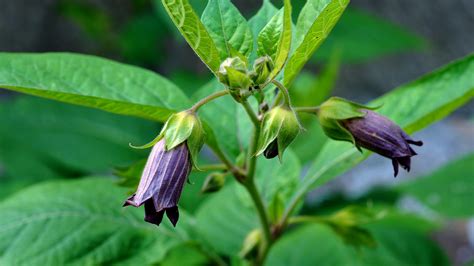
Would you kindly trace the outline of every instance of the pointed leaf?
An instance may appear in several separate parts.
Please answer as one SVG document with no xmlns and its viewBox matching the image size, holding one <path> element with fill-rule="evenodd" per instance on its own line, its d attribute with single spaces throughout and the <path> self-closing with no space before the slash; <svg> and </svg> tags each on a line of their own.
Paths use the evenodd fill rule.
<svg viewBox="0 0 474 266">
<path fill-rule="evenodd" d="M 297 39 L 294 48 L 296 49 L 289 59 L 286 68 L 285 66 L 284 81 L 285 85 L 289 86 L 308 60 L 310 59 L 315 51 L 327 37 L 339 19 L 349 2 L 349 0 L 309 0 L 303 9 L 298 20 L 297 29 L 297 36 L 304 34 L 303 40 Z"/>
<path fill-rule="evenodd" d="M 240 13 L 238 9 L 232 4 L 230 0 L 209 0 L 207 7 L 204 11 L 201 19 L 215 43 L 219 51 L 221 60 L 225 59 L 232 56 L 232 47 L 240 53 L 246 56 L 249 55 L 253 47 L 253 38 L 252 33 L 245 18 Z"/>
<path fill-rule="evenodd" d="M 168 14 L 171 18 L 175 25 L 191 47 L 200 58 L 214 74 L 218 70 L 220 63 L 219 54 L 216 45 L 208 32 L 193 9 L 188 0 L 161 0 Z"/>
<path fill-rule="evenodd" d="M 93 56 L 63 53 L 27 54 L 0 53 L 0 88 L 3 88 L 37 96 L 99 109 L 115 113 L 134 116 L 161 121 L 165 120 L 173 113 L 189 106 L 189 100 L 174 84 L 157 74 L 150 71 L 100 58 Z"/>
<path fill-rule="evenodd" d="M 292 33 L 292 20 L 291 15 L 292 11 L 291 2 L 290 0 L 284 0 L 283 23 L 283 30 L 281 34 L 280 38 L 278 42 L 278 46 L 274 62 L 274 69 L 271 73 L 269 79 L 270 80 L 274 79 L 280 72 L 284 67 L 291 49 Z"/>
</svg>

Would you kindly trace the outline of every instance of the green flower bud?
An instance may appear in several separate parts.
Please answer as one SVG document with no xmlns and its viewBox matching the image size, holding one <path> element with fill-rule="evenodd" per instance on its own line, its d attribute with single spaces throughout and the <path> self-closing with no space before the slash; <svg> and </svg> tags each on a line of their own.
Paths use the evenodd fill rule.
<svg viewBox="0 0 474 266">
<path fill-rule="evenodd" d="M 251 231 L 246 237 L 244 241 L 240 253 L 239 251 L 239 256 L 242 258 L 246 258 L 250 257 L 256 253 L 258 252 L 258 247 L 262 239 L 262 234 L 260 230 L 258 229 L 254 229 L 256 230 Z"/>
<path fill-rule="evenodd" d="M 294 111 L 284 106 L 279 106 L 266 113 L 261 124 L 261 131 L 260 133 L 258 147 L 256 155 L 263 153 L 265 157 L 269 159 L 277 156 L 281 159 L 284 151 L 298 134 L 301 128 L 297 117 Z"/>
<path fill-rule="evenodd" d="M 259 85 L 264 84 L 266 83 L 268 78 L 274 67 L 273 60 L 268 56 L 264 56 L 255 60 L 253 67 L 253 71 L 251 75 L 254 84 Z"/>
<path fill-rule="evenodd" d="M 245 62 L 241 58 L 237 57 L 231 57 L 233 58 L 228 58 L 222 62 L 222 63 L 217 74 L 219 81 L 225 85 L 230 89 L 246 89 L 251 86 L 252 82 L 249 77 L 247 71 L 247 66 Z"/>
<path fill-rule="evenodd" d="M 159 134 L 152 142 L 140 147 L 134 147 L 142 149 L 148 148 L 158 143 L 161 139 L 165 139 L 165 150 L 168 151 L 173 149 L 185 141 L 189 151 L 193 165 L 197 168 L 197 156 L 205 141 L 205 133 L 201 122 L 195 113 L 187 111 L 183 111 L 178 113 L 177 113 L 170 116 Z"/>
<path fill-rule="evenodd" d="M 210 193 L 219 191 L 223 186 L 224 186 L 225 182 L 226 173 L 220 172 L 214 172 L 207 176 L 201 189 L 202 194 L 203 193 Z"/>
</svg>

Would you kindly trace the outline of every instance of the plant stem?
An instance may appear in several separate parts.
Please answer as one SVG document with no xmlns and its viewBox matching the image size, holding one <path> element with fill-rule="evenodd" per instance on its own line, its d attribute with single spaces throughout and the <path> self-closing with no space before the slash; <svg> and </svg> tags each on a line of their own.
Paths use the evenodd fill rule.
<svg viewBox="0 0 474 266">
<path fill-rule="evenodd" d="M 204 171 L 208 171 L 223 170 L 227 170 L 228 168 L 228 166 L 224 164 L 207 164 L 209 165 L 205 165 L 199 166 L 199 170 Z M 192 170 L 196 170 L 198 169 L 194 169 Z"/>
<path fill-rule="evenodd" d="M 260 122 L 251 107 L 249 103 L 245 99 L 242 103 L 249 116 L 254 123 L 254 127 L 253 134 L 249 147 L 247 158 L 247 170 L 245 182 L 243 184 L 252 198 L 258 214 L 261 225 L 263 237 L 259 252 L 259 256 L 257 260 L 257 264 L 261 264 L 265 258 L 270 246 L 272 243 L 271 230 L 268 215 L 261 196 L 256 186 L 255 181 L 255 174 L 257 162 L 257 158 L 255 155 L 258 145 L 258 140 L 260 133 Z"/>
<path fill-rule="evenodd" d="M 307 113 L 316 114 L 318 113 L 320 108 L 319 106 L 314 106 L 316 107 L 297 107 L 293 108 L 294 111 L 299 112 L 303 112 Z"/>
<path fill-rule="evenodd" d="M 272 80 L 272 83 L 277 86 L 282 93 L 285 99 L 287 106 L 291 106 L 291 99 L 287 88 L 281 83 L 276 80 Z"/>
<path fill-rule="evenodd" d="M 199 101 L 193 105 L 190 109 L 190 111 L 195 112 L 201 107 L 207 103 L 215 99 L 225 95 L 229 94 L 229 90 L 225 89 L 226 90 L 219 91 L 209 95 Z"/>
<path fill-rule="evenodd" d="M 210 147 L 218 158 L 226 165 L 228 170 L 232 173 L 237 180 L 240 181 L 244 180 L 246 175 L 245 174 L 243 170 L 232 163 L 231 161 L 223 151 L 218 147 Z"/>
<path fill-rule="evenodd" d="M 326 219 L 320 217 L 312 216 L 295 216 L 297 217 L 292 217 L 288 219 L 288 224 L 307 223 L 320 223 L 326 221 Z"/>
<path fill-rule="evenodd" d="M 255 126 L 259 128 L 260 124 L 260 120 L 259 119 L 253 110 L 251 106 L 247 100 L 243 100 L 242 103 L 242 104 L 245 110 L 249 116 Z"/>
</svg>

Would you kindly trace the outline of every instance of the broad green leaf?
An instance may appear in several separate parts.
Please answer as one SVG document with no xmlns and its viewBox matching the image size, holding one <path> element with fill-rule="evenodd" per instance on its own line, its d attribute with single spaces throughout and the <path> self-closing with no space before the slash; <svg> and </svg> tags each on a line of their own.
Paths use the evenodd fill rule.
<svg viewBox="0 0 474 266">
<path fill-rule="evenodd" d="M 438 265 L 449 265 L 448 261 L 441 249 L 432 242 L 428 235 L 409 227 L 398 224 L 396 220 L 379 221 L 366 226 L 377 242 L 377 247 L 373 248 L 361 248 L 357 250 L 347 245 L 328 227 L 324 225 L 314 224 L 301 227 L 284 235 L 271 249 L 265 264 L 274 266 L 285 265 L 352 265 L 356 266 L 371 265 L 417 265 L 421 266 Z"/>
<path fill-rule="evenodd" d="M 0 240 L 0 261 L 6 265 L 87 265 L 120 264 L 141 265 L 159 262 L 170 248 L 188 240 L 183 220 L 189 217 L 182 217 L 178 228 L 172 229 L 170 223 L 164 222 L 159 228 L 143 221 L 144 210 L 133 208 L 120 208 L 126 196 L 126 191 L 115 186 L 111 180 L 104 178 L 87 178 L 82 180 L 72 181 L 50 182 L 28 188 L 0 203 Z"/>
<path fill-rule="evenodd" d="M 291 15 L 292 9 L 290 0 L 284 0 L 283 15 L 283 29 L 280 35 L 280 38 L 278 42 L 278 45 L 274 60 L 274 70 L 270 73 L 269 80 L 271 80 L 277 76 L 284 67 L 289 55 L 291 47 L 292 35 L 292 20 Z"/>
<path fill-rule="evenodd" d="M 165 120 L 170 114 L 190 106 L 189 101 L 179 88 L 164 78 L 150 71 L 92 56 L 64 53 L 26 54 L 18 53 L 0 53 L 0 88 L 3 88 L 37 96 L 99 109 L 115 113 L 134 116 L 161 121 Z"/>
<path fill-rule="evenodd" d="M 262 30 L 278 11 L 278 9 L 269 1 L 271 0 L 263 0 L 262 6 L 260 8 L 256 14 L 250 19 L 248 23 L 252 31 L 253 35 L 254 36 L 258 36 L 261 30 Z M 257 42 L 253 42 L 253 49 L 249 61 L 252 62 L 257 58 L 256 52 L 257 50 Z"/>
<path fill-rule="evenodd" d="M 349 0 L 310 0 L 304 7 L 299 16 L 296 28 L 297 33 L 295 49 L 293 53 L 289 59 L 285 68 L 284 77 L 284 82 L 286 86 L 290 85 L 300 71 L 316 50 L 327 37 L 349 3 Z M 298 36 L 305 36 L 302 40 L 298 40 Z"/>
<path fill-rule="evenodd" d="M 234 182 L 228 182 L 223 189 L 213 195 L 201 205 L 197 215 L 197 225 L 198 231 L 206 241 L 210 245 L 220 253 L 228 255 L 233 255 L 238 253 L 247 234 L 254 229 L 260 228 L 257 213 L 249 195 L 241 185 Z M 258 160 L 258 170 L 256 174 L 257 185 L 267 208 L 274 197 L 278 196 L 285 200 L 289 198 L 293 192 L 298 181 L 300 170 L 300 163 L 294 154 L 289 150 L 285 153 L 283 163 L 281 163 L 276 159 L 268 160 L 261 156 Z"/>
<path fill-rule="evenodd" d="M 280 39 L 283 29 L 283 10 L 280 10 L 265 26 L 259 34 L 257 40 L 258 47 L 257 54 L 259 56 L 263 56 L 267 55 L 271 57 L 275 62 Z"/>
<path fill-rule="evenodd" d="M 349 8 L 344 13 L 339 21 L 327 39 L 313 56 L 311 61 L 315 62 L 323 60 L 327 60 L 331 57 L 331 53 L 336 49 L 341 52 L 341 59 L 346 63 L 355 63 L 368 60 L 382 56 L 411 51 L 419 51 L 427 48 L 427 41 L 421 37 L 413 33 L 408 29 L 403 28 L 384 19 L 365 12 Z"/>
<path fill-rule="evenodd" d="M 377 111 L 399 124 L 409 134 L 421 129 L 441 119 L 473 98 L 474 94 L 474 54 L 450 64 L 415 81 L 400 87 L 368 104 L 370 106 L 384 105 Z M 351 144 L 341 142 L 329 141 L 322 149 L 319 155 L 311 166 L 303 180 L 297 193 L 290 204 L 291 206 L 308 191 L 345 172 L 368 157 L 369 153 L 360 154 Z"/>
<path fill-rule="evenodd" d="M 472 203 L 474 199 L 474 184 L 472 181 L 472 175 L 474 172 L 474 154 L 470 154 L 445 166 L 431 174 L 401 185 L 398 189 L 401 192 L 414 197 L 422 202 L 432 209 L 447 217 L 454 218 L 468 218 L 474 216 L 474 210 Z"/>
<path fill-rule="evenodd" d="M 161 0 L 168 14 L 175 25 L 191 47 L 212 72 L 216 72 L 220 65 L 219 52 L 212 38 L 193 9 L 188 0 Z"/>
<path fill-rule="evenodd" d="M 202 15 L 201 19 L 215 43 L 219 51 L 221 60 L 224 60 L 229 57 L 233 56 L 233 49 L 246 56 L 248 56 L 253 48 L 253 39 L 252 32 L 245 18 L 241 14 L 237 8 L 232 4 L 230 0 L 209 0 L 207 6 Z"/>
</svg>

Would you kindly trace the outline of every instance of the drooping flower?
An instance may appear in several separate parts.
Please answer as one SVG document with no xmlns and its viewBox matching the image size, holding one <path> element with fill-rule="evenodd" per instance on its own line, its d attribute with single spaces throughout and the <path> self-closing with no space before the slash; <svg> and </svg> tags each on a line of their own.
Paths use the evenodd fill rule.
<svg viewBox="0 0 474 266">
<path fill-rule="evenodd" d="M 131 205 L 137 207 L 145 204 L 145 221 L 159 226 L 165 213 L 173 225 L 175 226 L 179 218 L 178 203 L 184 185 L 190 173 L 192 166 L 189 151 L 185 142 L 166 152 L 165 145 L 165 140 L 163 139 L 153 147 L 146 164 L 136 193 L 127 199 L 124 206 Z"/>
<path fill-rule="evenodd" d="M 371 110 L 372 108 L 365 106 L 337 97 L 332 97 L 322 104 L 317 113 L 320 123 L 326 135 L 331 138 L 337 140 L 349 141 L 355 144 L 356 148 L 361 151 L 360 147 L 366 148 L 383 156 L 391 159 L 394 171 L 394 176 L 398 176 L 398 168 L 400 164 L 404 170 L 410 171 L 411 166 L 411 157 L 417 154 L 410 146 L 410 144 L 418 146 L 424 145 L 422 141 L 415 141 L 402 130 L 399 126 L 389 119 Z"/>
<path fill-rule="evenodd" d="M 193 165 L 197 167 L 196 162 L 197 155 L 204 143 L 204 133 L 202 125 L 200 121 L 193 112 L 184 111 L 171 116 L 163 128 L 161 133 L 150 143 L 139 148 L 146 148 L 154 146 L 149 156 L 142 174 L 136 193 L 127 199 L 123 206 L 131 205 L 137 207 L 145 204 L 145 221 L 158 225 L 160 224 L 165 213 L 175 227 L 179 217 L 179 213 L 177 205 L 183 189 L 184 184 L 187 180 Z"/>
<path fill-rule="evenodd" d="M 405 171 L 410 171 L 411 163 L 411 157 L 418 154 L 410 147 L 410 143 L 417 146 L 422 146 L 423 142 L 414 140 L 409 136 L 396 124 L 387 118 L 373 111 L 365 109 L 366 110 L 360 110 L 365 113 L 365 117 L 360 117 L 344 120 L 342 121 L 342 125 L 351 133 L 354 138 L 356 147 L 362 147 L 375 152 L 385 157 L 392 159 L 392 162 L 394 170 L 394 176 L 397 176 L 398 172 L 398 167 L 400 164 Z"/>
</svg>

